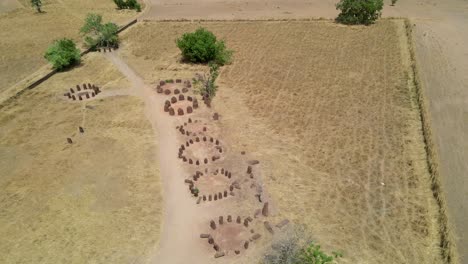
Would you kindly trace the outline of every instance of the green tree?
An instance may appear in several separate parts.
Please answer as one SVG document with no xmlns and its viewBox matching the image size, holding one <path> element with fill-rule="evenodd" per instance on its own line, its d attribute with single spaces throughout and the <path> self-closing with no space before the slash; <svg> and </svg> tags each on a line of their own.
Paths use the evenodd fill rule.
<svg viewBox="0 0 468 264">
<path fill-rule="evenodd" d="M 117 5 L 118 9 L 122 9 L 126 8 L 126 4 L 124 0 L 114 0 L 114 3 Z"/>
<path fill-rule="evenodd" d="M 357 24 L 361 24 L 368 25 L 374 23 L 381 15 L 382 10 L 383 6 L 383 0 L 341 0 L 336 6 L 337 9 L 341 11 L 341 12 L 336 19 L 340 23 L 353 25 Z"/>
<path fill-rule="evenodd" d="M 42 5 L 42 1 L 40 0 L 31 0 L 31 4 L 35 9 L 36 7 L 36 9 L 38 13 L 42 13 L 41 7 Z"/>
<path fill-rule="evenodd" d="M 64 38 L 65 39 L 56 40 L 47 50 L 44 57 L 52 64 L 54 69 L 58 70 L 62 70 L 72 65 L 76 64 L 80 62 L 80 50 L 76 46 L 73 40 Z"/>
<path fill-rule="evenodd" d="M 226 49 L 224 41 L 218 41 L 215 35 L 211 32 L 203 28 L 198 28 L 195 32 L 182 34 L 184 35 L 176 41 L 178 48 L 181 50 L 183 58 L 191 62 L 196 63 L 204 63 L 213 62 L 219 65 L 224 65 L 230 63 L 232 55 L 232 51 Z"/>
<path fill-rule="evenodd" d="M 83 26 L 80 31 L 84 36 L 85 43 L 89 47 L 117 47 L 119 41 L 117 33 L 118 33 L 118 27 L 115 23 L 110 23 L 102 24 L 102 16 L 97 14 L 88 14 L 85 20 L 85 24 Z"/>
<path fill-rule="evenodd" d="M 118 9 L 134 9 L 138 11 L 136 12 L 140 12 L 141 10 L 141 5 L 136 1 L 138 0 L 114 0 L 114 3 L 117 5 Z"/>
</svg>

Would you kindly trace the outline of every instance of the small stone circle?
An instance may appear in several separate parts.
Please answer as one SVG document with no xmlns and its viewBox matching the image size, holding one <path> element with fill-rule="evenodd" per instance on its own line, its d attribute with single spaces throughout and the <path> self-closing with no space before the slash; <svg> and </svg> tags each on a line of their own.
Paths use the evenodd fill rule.
<svg viewBox="0 0 468 264">
<path fill-rule="evenodd" d="M 207 123 L 202 121 L 203 120 L 187 118 L 189 120 L 182 125 L 176 127 L 177 131 L 179 131 L 182 135 L 189 136 L 200 136 L 204 135 L 209 131 Z"/>
<path fill-rule="evenodd" d="M 185 96 L 181 94 L 178 96 L 174 96 L 169 99 L 171 100 L 166 100 L 164 106 L 164 111 L 169 113 L 169 115 L 173 116 L 175 115 L 182 116 L 186 114 L 190 114 L 193 113 L 194 109 L 198 109 L 198 102 L 196 98 L 191 101 L 185 100 Z"/>
<path fill-rule="evenodd" d="M 205 173 L 198 171 L 188 179 L 184 181 L 188 186 L 189 190 L 194 197 L 198 197 L 197 204 L 203 202 L 218 201 L 229 198 L 230 196 L 234 196 L 234 190 L 239 186 L 238 182 L 234 180 L 231 172 L 226 169 L 222 168 L 221 169 L 217 169 L 211 173 Z"/>
<path fill-rule="evenodd" d="M 255 230 L 251 228 L 252 217 L 243 218 L 240 216 L 235 217 L 230 215 L 225 216 L 221 216 L 209 221 L 209 233 L 200 234 L 200 239 L 206 239 L 208 243 L 216 252 L 214 256 L 216 258 L 224 256 L 233 253 L 237 255 L 247 250 L 251 244 L 261 238 L 260 234 L 255 232 Z"/>
<path fill-rule="evenodd" d="M 74 88 L 70 88 L 68 92 L 64 93 L 63 96 L 70 100 L 75 101 L 82 101 L 91 99 L 97 96 L 101 91 L 99 87 L 93 84 L 94 85 L 84 83 L 81 87 L 78 83 Z"/>
<path fill-rule="evenodd" d="M 209 136 L 198 136 L 188 139 L 184 144 L 179 147 L 178 154 L 178 158 L 185 162 L 189 164 L 198 166 L 211 164 L 223 158 L 225 150 L 221 145 L 219 140 Z"/>
<path fill-rule="evenodd" d="M 192 82 L 189 80 L 175 79 L 169 79 L 167 80 L 160 80 L 159 83 L 156 87 L 156 92 L 160 94 L 171 95 L 176 95 L 188 93 L 192 87 Z"/>
</svg>

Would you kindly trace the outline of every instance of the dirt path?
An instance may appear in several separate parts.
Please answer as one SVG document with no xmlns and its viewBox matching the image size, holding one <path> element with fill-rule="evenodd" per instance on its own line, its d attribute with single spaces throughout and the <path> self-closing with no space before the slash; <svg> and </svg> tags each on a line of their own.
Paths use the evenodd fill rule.
<svg viewBox="0 0 468 264">
<path fill-rule="evenodd" d="M 414 34 L 418 67 L 428 102 L 436 146 L 439 154 L 441 179 L 448 205 L 449 219 L 454 226 L 459 249 L 468 248 L 468 203 L 468 180 L 466 176 L 468 169 L 468 131 L 466 126 L 468 118 L 468 47 L 468 35 L 466 31 L 468 23 L 468 2 L 460 0 L 439 1 L 431 0 L 419 0 L 415 1 L 398 1 L 395 7 L 388 6 L 390 1 L 386 1 L 383 13 L 383 17 L 409 17 L 414 26 Z M 335 8 L 336 0 L 294 0 L 290 1 L 280 0 L 273 1 L 259 0 L 242 1 L 232 0 L 217 1 L 213 0 L 196 1 L 192 0 L 147 0 L 152 8 L 144 15 L 143 19 L 247 19 L 284 18 L 303 18 L 318 17 L 333 18 L 338 14 Z M 463 263 L 468 263 L 468 251 L 459 250 Z"/>
<path fill-rule="evenodd" d="M 145 113 L 148 119 L 151 123 L 158 139 L 159 145 L 159 156 L 158 154 L 161 175 L 164 187 L 164 195 L 165 210 L 163 231 L 160 238 L 160 251 L 158 255 L 153 257 L 154 263 L 186 263 L 186 259 L 191 259 L 195 263 L 203 263 L 207 256 L 202 250 L 198 250 L 198 245 L 199 233 L 196 232 L 196 226 L 201 223 L 202 219 L 197 218 L 196 209 L 195 205 L 182 184 L 185 173 L 178 161 L 176 155 L 179 144 L 175 134 L 174 123 L 163 111 L 164 102 L 161 98 L 157 98 L 153 90 L 119 57 L 117 53 L 107 53 L 106 56 L 127 78 L 132 83 L 132 89 L 136 95 L 143 99 L 145 103 Z"/>
</svg>

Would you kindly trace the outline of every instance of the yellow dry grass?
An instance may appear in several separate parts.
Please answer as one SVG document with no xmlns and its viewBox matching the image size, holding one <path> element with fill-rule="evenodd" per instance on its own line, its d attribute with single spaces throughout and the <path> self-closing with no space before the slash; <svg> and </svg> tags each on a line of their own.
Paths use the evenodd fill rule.
<svg viewBox="0 0 468 264">
<path fill-rule="evenodd" d="M 336 249 L 344 252 L 343 263 L 441 263 L 437 204 L 433 198 L 414 87 L 412 87 L 410 61 L 403 20 L 383 20 L 369 27 L 344 27 L 328 21 L 252 22 L 208 22 L 196 23 L 182 22 L 142 23 L 124 34 L 126 59 L 149 81 L 155 81 L 159 78 L 188 77 L 204 68 L 180 63 L 180 54 L 173 41 L 183 33 L 204 26 L 226 41 L 228 47 L 235 51 L 234 63 L 223 68 L 219 83 L 220 89 L 213 106 L 222 115 L 223 135 L 233 151 L 245 150 L 262 161 L 263 178 L 280 214 L 298 224 L 306 226 L 314 238 L 328 250 Z"/>
<path fill-rule="evenodd" d="M 162 197 L 158 166 L 155 158 L 157 147 L 153 130 L 146 118 L 143 109 L 144 104 L 139 98 L 123 95 L 130 84 L 101 54 L 90 54 L 85 59 L 83 65 L 67 72 L 57 74 L 39 86 L 6 105 L 0 114 L 0 263 L 134 263 L 143 260 L 157 245 L 162 217 Z M 61 96 L 70 87 L 83 82 L 96 84 L 102 87 L 103 93 L 93 101 L 72 103 Z M 86 130 L 82 135 L 77 131 L 80 125 Z M 67 136 L 75 142 L 71 145 L 67 144 Z"/>
<path fill-rule="evenodd" d="M 54 40 L 62 38 L 71 38 L 77 41 L 81 42 L 81 37 L 79 33 L 79 29 L 83 24 L 87 13 L 97 13 L 103 15 L 104 21 L 111 21 L 120 24 L 124 23 L 137 14 L 135 11 L 126 10 L 122 11 L 116 10 L 115 5 L 112 1 L 106 0 L 51 0 L 43 1 L 43 6 L 42 8 L 45 13 L 39 14 L 31 7 L 29 0 L 20 1 L 25 8 L 21 8 L 5 14 L 0 14 L 0 81 L 0 92 L 15 84 L 34 72 L 47 63 L 43 56 L 47 48 Z"/>
</svg>

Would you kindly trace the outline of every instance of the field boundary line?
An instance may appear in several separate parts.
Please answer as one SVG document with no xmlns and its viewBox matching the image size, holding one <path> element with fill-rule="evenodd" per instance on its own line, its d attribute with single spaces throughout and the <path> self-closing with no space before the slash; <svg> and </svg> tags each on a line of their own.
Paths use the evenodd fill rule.
<svg viewBox="0 0 468 264">
<path fill-rule="evenodd" d="M 16 99 L 28 90 L 33 89 L 60 71 L 54 70 L 48 70 L 44 74 L 45 68 L 50 66 L 47 65 L 40 68 L 39 70 L 29 76 L 33 76 L 33 77 L 27 77 L 26 79 L 30 78 L 32 79 L 26 81 L 26 84 L 22 85 L 20 84 L 15 85 L 1 93 L 0 95 L 6 94 L 6 96 L 0 96 L 0 110 L 12 101 Z M 124 25 L 119 28 L 118 33 L 122 32 L 134 25 L 138 22 L 137 17 L 129 22 L 125 23 Z M 81 56 L 84 56 L 90 52 L 95 48 L 93 47 L 85 50 L 80 53 Z M 38 76 L 34 76 L 35 75 L 40 75 Z"/>
<path fill-rule="evenodd" d="M 433 138 L 433 133 L 431 128 L 431 124 L 428 105 L 423 86 L 418 73 L 411 22 L 407 17 L 404 20 L 411 62 L 411 69 L 416 93 L 417 103 L 419 107 L 420 118 L 422 123 L 422 130 L 424 143 L 426 151 L 426 159 L 431 180 L 431 189 L 439 209 L 439 213 L 438 220 L 440 228 L 440 246 L 443 259 L 447 264 L 459 264 L 459 259 L 456 244 L 452 229 L 449 220 L 446 202 L 443 189 L 440 178 L 439 165 L 439 160 L 435 144 Z"/>
</svg>

